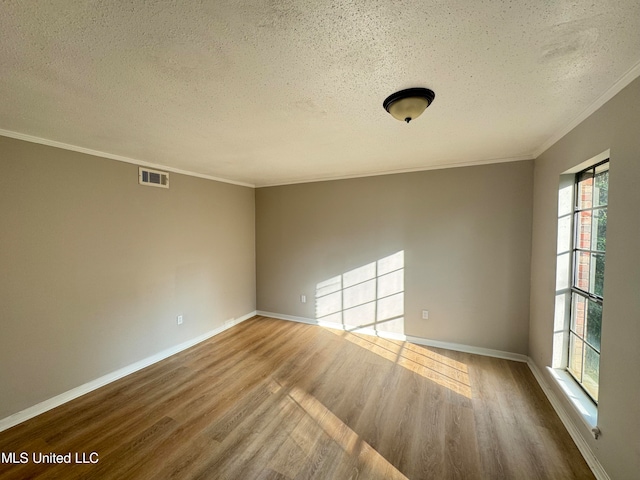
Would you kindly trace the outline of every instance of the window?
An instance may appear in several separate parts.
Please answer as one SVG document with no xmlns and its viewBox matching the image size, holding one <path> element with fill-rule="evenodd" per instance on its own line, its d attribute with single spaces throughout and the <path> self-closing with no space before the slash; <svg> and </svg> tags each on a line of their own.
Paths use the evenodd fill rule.
<svg viewBox="0 0 640 480">
<path fill-rule="evenodd" d="M 609 166 L 609 162 L 606 160 L 575 174 L 575 198 L 573 216 L 572 276 L 567 370 L 594 401 L 598 402 L 601 328 L 602 320 L 607 218 Z"/>
</svg>

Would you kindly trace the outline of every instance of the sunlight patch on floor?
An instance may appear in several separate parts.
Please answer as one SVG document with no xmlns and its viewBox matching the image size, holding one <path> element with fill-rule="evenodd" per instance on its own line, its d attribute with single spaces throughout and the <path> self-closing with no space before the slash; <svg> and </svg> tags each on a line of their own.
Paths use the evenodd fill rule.
<svg viewBox="0 0 640 480">
<path fill-rule="evenodd" d="M 323 404 L 314 397 L 303 390 L 294 386 L 289 392 L 289 397 L 295 401 L 315 422 L 318 426 L 346 452 L 353 457 L 357 457 L 359 461 L 375 472 L 378 478 L 397 479 L 408 479 L 378 452 L 372 447 Z M 313 445 L 306 442 L 305 449 L 313 449 Z"/>
<path fill-rule="evenodd" d="M 436 383 L 470 399 L 472 395 L 467 366 L 463 363 L 454 360 L 417 345 L 397 340 L 392 340 L 375 336 L 368 336 L 339 331 L 340 330 L 326 329 L 329 331 L 360 347 L 364 348 L 380 357 L 397 364 Z"/>
</svg>

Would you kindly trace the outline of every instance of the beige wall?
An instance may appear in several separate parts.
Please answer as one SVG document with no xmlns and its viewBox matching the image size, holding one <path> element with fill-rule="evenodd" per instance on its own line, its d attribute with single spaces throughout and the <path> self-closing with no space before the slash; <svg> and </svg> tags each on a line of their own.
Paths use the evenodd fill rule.
<svg viewBox="0 0 640 480">
<path fill-rule="evenodd" d="M 316 315 L 314 298 L 317 284 L 400 251 L 405 255 L 404 294 L 405 333 L 429 339 L 526 354 L 528 341 L 532 184 L 533 162 L 525 161 L 491 165 L 264 188 L 256 190 L 257 305 L 259 310 L 313 319 Z M 429 310 L 430 320 L 421 320 L 421 309 Z M 307 295 L 307 304 L 300 303 L 300 294 Z"/>
<path fill-rule="evenodd" d="M 557 198 L 559 177 L 561 173 L 609 149 L 611 156 L 610 166 L 608 222 L 603 315 L 598 423 L 602 431 L 601 439 L 595 441 L 579 419 L 574 422 L 582 428 L 582 433 L 612 479 L 636 479 L 640 468 L 640 257 L 638 250 L 640 243 L 640 187 L 640 80 L 639 78 L 548 150 L 535 161 L 534 213 L 533 226 L 530 335 L 529 354 L 539 367 L 550 366 L 552 359 L 552 332 L 553 328 L 557 221 Z"/>
<path fill-rule="evenodd" d="M 254 189 L 175 174 L 170 175 L 170 190 L 137 185 L 137 166 L 59 149 L 0 137 L 0 419 L 99 377 L 222 326 L 227 319 L 255 311 Z M 184 314 L 184 325 L 176 326 L 177 314 Z"/>
</svg>

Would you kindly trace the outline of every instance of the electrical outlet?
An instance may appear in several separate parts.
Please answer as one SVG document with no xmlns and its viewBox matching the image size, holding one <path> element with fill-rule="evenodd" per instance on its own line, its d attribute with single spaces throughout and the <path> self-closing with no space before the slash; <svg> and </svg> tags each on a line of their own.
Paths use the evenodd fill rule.
<svg viewBox="0 0 640 480">
<path fill-rule="evenodd" d="M 178 315 L 177 318 L 177 324 L 180 325 L 183 323 L 183 315 Z"/>
<path fill-rule="evenodd" d="M 302 294 L 300 297 L 301 304 L 302 303 L 306 303 L 306 295 Z"/>
<path fill-rule="evenodd" d="M 429 319 L 429 311 L 427 310 L 422 310 L 422 319 Z"/>
</svg>

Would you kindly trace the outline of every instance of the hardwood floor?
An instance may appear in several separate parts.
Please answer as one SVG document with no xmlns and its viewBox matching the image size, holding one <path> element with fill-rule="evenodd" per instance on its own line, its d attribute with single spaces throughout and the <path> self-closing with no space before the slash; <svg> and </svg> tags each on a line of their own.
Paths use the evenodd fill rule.
<svg viewBox="0 0 640 480">
<path fill-rule="evenodd" d="M 0 479 L 52 478 L 141 479 L 332 479 L 589 479 L 594 477 L 525 364 L 265 318 L 257 316 L 205 342 L 1 433 L 0 452 L 28 452 L 28 464 L 0 464 Z M 35 464 L 32 453 L 80 454 L 98 453 L 97 464 Z"/>
</svg>

